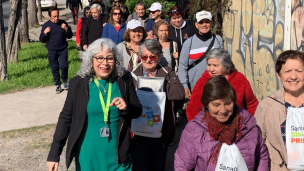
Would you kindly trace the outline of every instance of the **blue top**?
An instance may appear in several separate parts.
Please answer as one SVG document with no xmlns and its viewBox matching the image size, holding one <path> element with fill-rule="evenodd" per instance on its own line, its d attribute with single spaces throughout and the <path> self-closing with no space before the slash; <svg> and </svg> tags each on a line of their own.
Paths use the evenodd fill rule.
<svg viewBox="0 0 304 171">
<path fill-rule="evenodd" d="M 46 47 L 47 49 L 56 51 L 57 50 L 62 50 L 67 48 L 68 46 L 68 44 L 66 40 L 68 37 L 68 39 L 72 38 L 73 34 L 71 29 L 69 25 L 64 20 L 60 20 L 56 23 L 54 23 L 49 20 L 43 25 L 39 39 L 42 43 L 46 43 Z M 51 29 L 51 30 L 48 34 L 44 34 L 44 30 L 48 27 L 52 28 Z M 68 28 L 67 32 L 62 28 L 61 27 L 62 23 L 66 24 L 66 25 Z"/>
<path fill-rule="evenodd" d="M 120 28 L 118 33 L 117 31 L 113 25 L 111 24 L 113 23 L 108 23 L 104 26 L 102 34 L 102 38 L 110 38 L 116 45 L 122 42 L 123 40 L 123 35 L 126 29 L 126 25 L 125 23 L 121 23 Z"/>
<path fill-rule="evenodd" d="M 154 20 L 150 18 L 149 20 L 148 18 L 148 20 L 145 27 L 146 31 L 148 32 L 152 30 L 153 32 L 153 28 L 155 25 L 155 21 Z M 170 20 L 168 19 L 163 19 L 169 22 L 170 24 Z"/>
</svg>

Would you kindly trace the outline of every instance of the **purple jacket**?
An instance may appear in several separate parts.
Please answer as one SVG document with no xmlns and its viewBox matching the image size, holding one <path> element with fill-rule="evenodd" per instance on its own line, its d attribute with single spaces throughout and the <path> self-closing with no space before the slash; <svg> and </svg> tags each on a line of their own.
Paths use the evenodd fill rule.
<svg viewBox="0 0 304 171">
<path fill-rule="evenodd" d="M 185 129 L 183 130 L 178 149 L 176 150 L 175 157 L 174 165 L 175 171 L 189 171 L 194 169 L 196 171 L 214 171 L 216 167 L 211 164 L 208 165 L 208 162 L 215 149 L 218 142 L 212 139 L 208 131 L 207 125 L 201 121 L 203 116 L 204 116 L 204 112 L 202 111 L 192 120 L 187 124 Z M 267 149 L 259 132 L 256 123 L 256 119 L 247 111 L 238 107 L 241 115 L 244 117 L 244 122 L 243 127 L 241 130 L 243 137 L 239 141 L 235 143 L 239 149 L 247 165 L 249 171 L 269 171 L 268 162 L 268 154 Z"/>
</svg>

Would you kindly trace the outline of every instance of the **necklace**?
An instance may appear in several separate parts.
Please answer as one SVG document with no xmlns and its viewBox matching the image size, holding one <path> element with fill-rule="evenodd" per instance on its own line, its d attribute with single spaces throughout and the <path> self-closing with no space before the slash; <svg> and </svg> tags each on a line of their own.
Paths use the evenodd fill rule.
<svg viewBox="0 0 304 171">
<path fill-rule="evenodd" d="M 100 91 L 101 91 L 99 87 L 100 86 L 104 89 L 104 93 L 108 93 L 107 92 L 105 88 L 107 87 L 108 81 L 105 86 L 104 88 L 98 81 L 98 86 L 97 86 Z"/>
<path fill-rule="evenodd" d="M 136 53 L 138 53 L 139 50 L 138 50 L 139 49 L 130 43 L 132 50 Z M 137 49 L 135 50 L 135 49 Z M 137 50 L 137 51 L 136 50 Z"/>
</svg>

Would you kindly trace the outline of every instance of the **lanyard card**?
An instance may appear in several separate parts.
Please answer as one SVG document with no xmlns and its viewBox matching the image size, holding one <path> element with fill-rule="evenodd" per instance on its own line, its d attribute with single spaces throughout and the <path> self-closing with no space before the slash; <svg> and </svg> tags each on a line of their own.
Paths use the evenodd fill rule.
<svg viewBox="0 0 304 171">
<path fill-rule="evenodd" d="M 101 128 L 100 133 L 100 137 L 109 137 L 110 135 L 110 128 L 106 127 L 102 127 L 104 128 Z"/>
</svg>

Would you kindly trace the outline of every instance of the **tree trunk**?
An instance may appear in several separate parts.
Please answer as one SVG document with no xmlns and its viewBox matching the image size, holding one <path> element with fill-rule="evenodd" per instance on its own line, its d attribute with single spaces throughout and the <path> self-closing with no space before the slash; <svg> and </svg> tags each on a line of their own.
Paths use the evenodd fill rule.
<svg viewBox="0 0 304 171">
<path fill-rule="evenodd" d="M 5 35 L 4 24 L 3 15 L 2 0 L 0 0 L 0 37 L 3 37 L 0 40 L 0 79 L 1 81 L 5 81 L 7 78 L 7 60 L 5 44 Z"/>
<path fill-rule="evenodd" d="M 27 12 L 28 0 L 22 0 L 22 10 L 21 14 L 22 12 L 21 24 L 20 28 L 23 28 L 21 29 L 20 30 L 20 40 L 22 43 L 26 43 L 29 42 L 29 38 L 28 25 Z"/>
<path fill-rule="evenodd" d="M 20 48 L 19 29 L 20 29 L 21 17 L 22 5 L 21 0 L 10 0 L 10 13 L 8 25 L 8 29 L 6 43 L 7 61 L 8 63 L 13 62 L 18 62 L 18 51 Z"/>
<path fill-rule="evenodd" d="M 36 26 L 37 25 L 39 25 L 37 17 L 37 11 L 36 4 L 36 0 L 28 0 L 28 24 L 30 28 L 32 28 Z"/>
<path fill-rule="evenodd" d="M 38 5 L 38 14 L 37 12 L 38 20 L 39 22 L 43 21 L 42 16 L 41 2 L 40 0 L 37 1 Z"/>
</svg>

